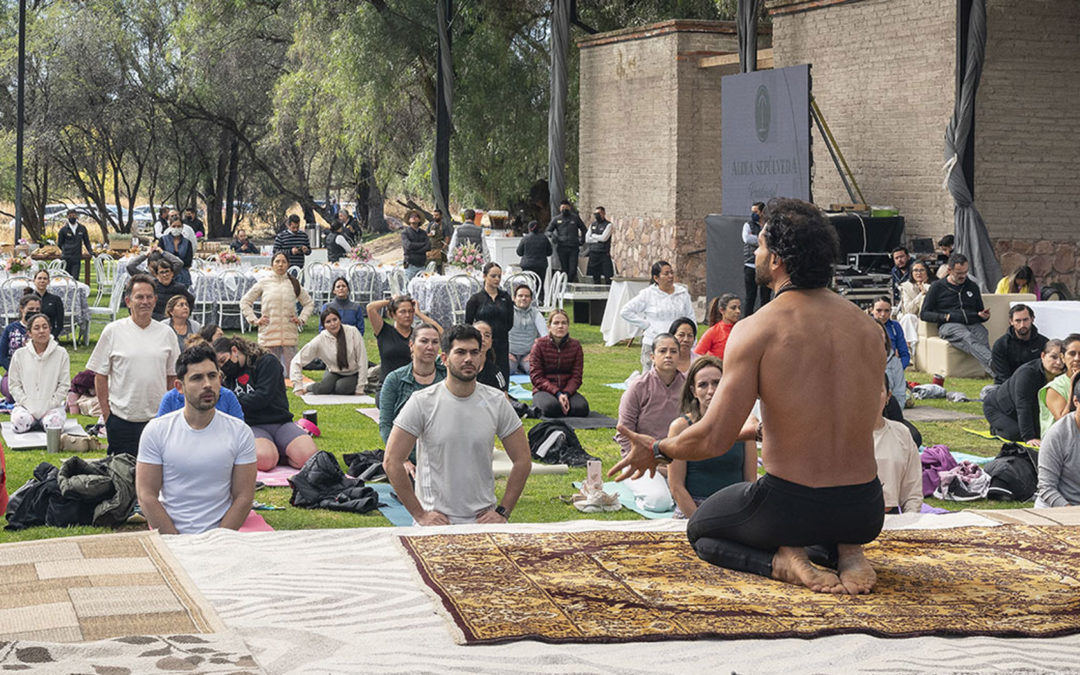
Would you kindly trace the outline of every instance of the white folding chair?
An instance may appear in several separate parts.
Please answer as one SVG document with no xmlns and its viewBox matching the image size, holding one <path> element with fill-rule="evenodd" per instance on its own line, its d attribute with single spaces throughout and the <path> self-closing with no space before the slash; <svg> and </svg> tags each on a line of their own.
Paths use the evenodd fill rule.
<svg viewBox="0 0 1080 675">
<path fill-rule="evenodd" d="M 407 280 L 403 269 L 399 268 L 393 268 L 388 273 L 389 292 L 392 298 L 406 293 L 407 287 Z"/>
<path fill-rule="evenodd" d="M 548 300 L 544 303 L 550 305 L 550 309 L 558 308 L 562 309 L 564 305 L 564 296 L 567 291 L 568 279 L 567 274 L 561 270 L 553 272 L 550 283 L 547 289 Z"/>
<path fill-rule="evenodd" d="M 54 294 L 60 298 L 64 309 L 67 325 L 61 329 L 61 335 L 54 336 L 58 342 L 65 332 L 71 335 L 73 349 L 77 349 L 78 340 L 77 333 L 78 328 L 76 310 L 80 303 L 80 292 L 79 283 L 66 275 L 55 275 L 49 287 L 49 292 Z"/>
<path fill-rule="evenodd" d="M 18 307 L 19 301 L 25 288 L 31 287 L 31 278 L 23 276 L 16 276 L 3 280 L 0 284 L 0 320 L 4 326 L 14 320 L 19 320 Z"/>
<path fill-rule="evenodd" d="M 189 271 L 191 277 L 192 283 L 189 290 L 195 299 L 194 305 L 191 309 L 191 318 L 197 317 L 199 323 L 205 325 L 207 322 L 207 317 L 213 314 L 213 302 L 209 300 L 211 287 L 213 283 L 213 278 L 197 269 L 193 268 Z"/>
<path fill-rule="evenodd" d="M 302 281 L 304 287 L 312 298 L 315 307 L 320 307 L 329 301 L 331 294 L 331 286 L 334 276 L 334 269 L 327 263 L 315 262 L 310 264 L 303 270 Z"/>
<path fill-rule="evenodd" d="M 240 301 L 246 292 L 246 284 L 244 275 L 236 270 L 225 270 L 219 274 L 217 282 L 219 286 L 218 311 L 218 327 L 224 327 L 224 317 L 238 317 L 242 334 L 247 331 L 245 327 L 246 322 L 240 306 Z"/>
<path fill-rule="evenodd" d="M 92 326 L 96 320 L 100 320 L 107 324 L 113 321 L 117 320 L 123 295 L 122 289 L 114 289 L 109 298 L 109 302 L 107 307 L 89 306 L 90 317 L 88 324 L 83 336 L 84 344 L 89 345 Z"/>
<path fill-rule="evenodd" d="M 378 299 L 381 284 L 378 272 L 374 266 L 369 263 L 359 262 L 350 266 L 347 271 L 347 277 L 350 286 L 352 298 L 355 302 L 365 305 Z"/>
<path fill-rule="evenodd" d="M 65 261 L 61 258 L 50 260 L 44 264 L 44 268 L 50 270 L 50 272 L 62 270 L 66 272 L 65 265 Z"/>
<path fill-rule="evenodd" d="M 546 313 L 558 307 L 556 296 L 553 284 L 560 273 L 565 280 L 565 274 L 560 272 L 551 270 L 549 267 L 546 273 L 543 285 L 544 292 L 542 302 L 538 297 L 537 302 L 537 307 L 541 312 Z"/>
<path fill-rule="evenodd" d="M 469 298 L 482 288 L 481 284 L 474 278 L 466 274 L 458 274 L 448 278 L 443 290 L 448 294 L 451 311 L 452 325 L 462 324 L 465 320 L 465 308 Z"/>
<path fill-rule="evenodd" d="M 117 273 L 118 264 L 116 260 L 107 254 L 99 254 L 93 258 L 94 269 L 97 280 L 97 295 L 93 304 L 97 305 L 105 294 L 112 295 Z"/>
<path fill-rule="evenodd" d="M 532 292 L 534 299 L 537 299 L 538 291 L 540 287 L 541 280 L 535 272 L 526 270 L 513 273 L 507 277 L 503 284 L 505 290 L 513 296 L 514 289 L 524 284 L 529 287 Z"/>
</svg>

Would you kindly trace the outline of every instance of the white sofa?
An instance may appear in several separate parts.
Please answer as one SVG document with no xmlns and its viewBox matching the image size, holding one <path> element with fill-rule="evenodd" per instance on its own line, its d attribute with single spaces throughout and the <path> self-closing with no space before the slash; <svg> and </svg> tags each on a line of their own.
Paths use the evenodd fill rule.
<svg viewBox="0 0 1080 675">
<path fill-rule="evenodd" d="M 931 374 L 938 374 L 948 377 L 980 378 L 986 375 L 980 363 L 972 356 L 955 348 L 942 338 L 938 337 L 937 324 L 920 321 L 918 331 L 918 345 L 915 351 L 915 366 L 918 370 Z M 1037 297 L 1033 294 L 982 294 L 984 307 L 990 309 L 990 318 L 984 325 L 988 331 L 990 347 L 1009 328 L 1008 311 L 1012 302 L 1033 302 Z"/>
</svg>

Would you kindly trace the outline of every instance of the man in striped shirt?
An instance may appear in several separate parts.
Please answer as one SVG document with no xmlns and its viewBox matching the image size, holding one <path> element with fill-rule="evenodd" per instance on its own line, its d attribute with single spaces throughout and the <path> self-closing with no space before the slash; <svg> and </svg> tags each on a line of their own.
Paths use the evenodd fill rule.
<svg viewBox="0 0 1080 675">
<path fill-rule="evenodd" d="M 290 267 L 294 266 L 303 269 L 305 258 L 311 251 L 306 233 L 300 231 L 300 217 L 294 214 L 289 216 L 287 223 L 287 229 L 280 232 L 275 236 L 273 254 L 275 255 L 279 252 L 283 252 L 288 259 Z"/>
</svg>

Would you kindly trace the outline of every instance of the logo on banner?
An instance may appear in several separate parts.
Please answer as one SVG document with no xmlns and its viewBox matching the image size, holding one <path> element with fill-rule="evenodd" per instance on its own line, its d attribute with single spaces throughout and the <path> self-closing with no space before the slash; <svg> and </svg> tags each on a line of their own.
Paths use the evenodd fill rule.
<svg viewBox="0 0 1080 675">
<path fill-rule="evenodd" d="M 757 91 L 755 99 L 755 124 L 757 136 L 760 142 L 765 142 L 768 138 L 771 119 L 771 107 L 768 89 L 765 85 L 760 85 Z"/>
</svg>

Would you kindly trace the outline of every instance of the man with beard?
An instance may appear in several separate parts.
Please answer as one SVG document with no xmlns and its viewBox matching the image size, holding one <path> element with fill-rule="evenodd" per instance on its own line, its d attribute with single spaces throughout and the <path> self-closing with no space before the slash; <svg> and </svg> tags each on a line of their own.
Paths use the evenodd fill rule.
<svg viewBox="0 0 1080 675">
<path fill-rule="evenodd" d="M 995 385 L 1001 385 L 1023 364 L 1038 358 L 1049 338 L 1040 334 L 1034 324 L 1034 312 L 1027 304 L 1015 304 L 1009 310 L 1009 330 L 996 340 L 991 351 L 991 367 Z"/>
<path fill-rule="evenodd" d="M 755 257 L 756 279 L 774 290 L 773 299 L 759 311 L 735 324 L 726 346 L 723 377 L 704 417 L 677 436 L 662 440 L 619 426 L 618 431 L 630 441 L 630 450 L 610 473 L 622 480 L 642 477 L 670 459 L 703 460 L 722 455 L 738 441 L 755 438 L 754 425 L 747 420 L 756 399 L 761 401 L 762 460 L 766 474 L 757 481 L 734 484 L 710 496 L 691 517 L 686 532 L 698 556 L 706 562 L 832 593 L 868 593 L 877 579 L 861 547 L 876 538 L 884 522 L 884 501 L 874 453 L 874 429 L 881 415 L 880 395 L 885 362 L 881 328 L 856 306 L 828 289 L 839 243 L 824 214 L 814 205 L 794 199 L 774 199 L 767 205 Z M 798 371 L 798 381 L 814 383 L 816 395 L 807 396 L 803 387 L 793 386 L 792 373 Z"/>
<path fill-rule="evenodd" d="M 482 364 L 481 350 L 482 336 L 473 326 L 456 325 L 444 335 L 442 359 L 447 368 L 447 377 L 444 381 L 413 393 L 394 421 L 386 446 L 383 468 L 398 498 L 419 525 L 441 525 L 467 523 L 495 524 L 506 523 L 523 489 L 531 469 L 530 449 L 520 420 L 501 391 L 476 382 L 476 377 Z M 491 458 L 492 443 L 497 434 L 513 464 L 501 502 L 496 503 Z M 416 491 L 406 471 L 405 464 L 415 444 L 416 450 Z"/>
<path fill-rule="evenodd" d="M 136 488 L 139 504 L 150 526 L 164 534 L 196 534 L 219 527 L 238 530 L 249 514 L 255 490 L 256 466 L 255 442 L 253 432 L 242 420 L 214 410 L 220 394 L 221 376 L 214 351 L 208 344 L 200 344 L 184 350 L 176 361 L 177 389 L 184 394 L 184 408 L 152 420 L 146 427 L 140 440 L 136 469 Z"/>
</svg>

